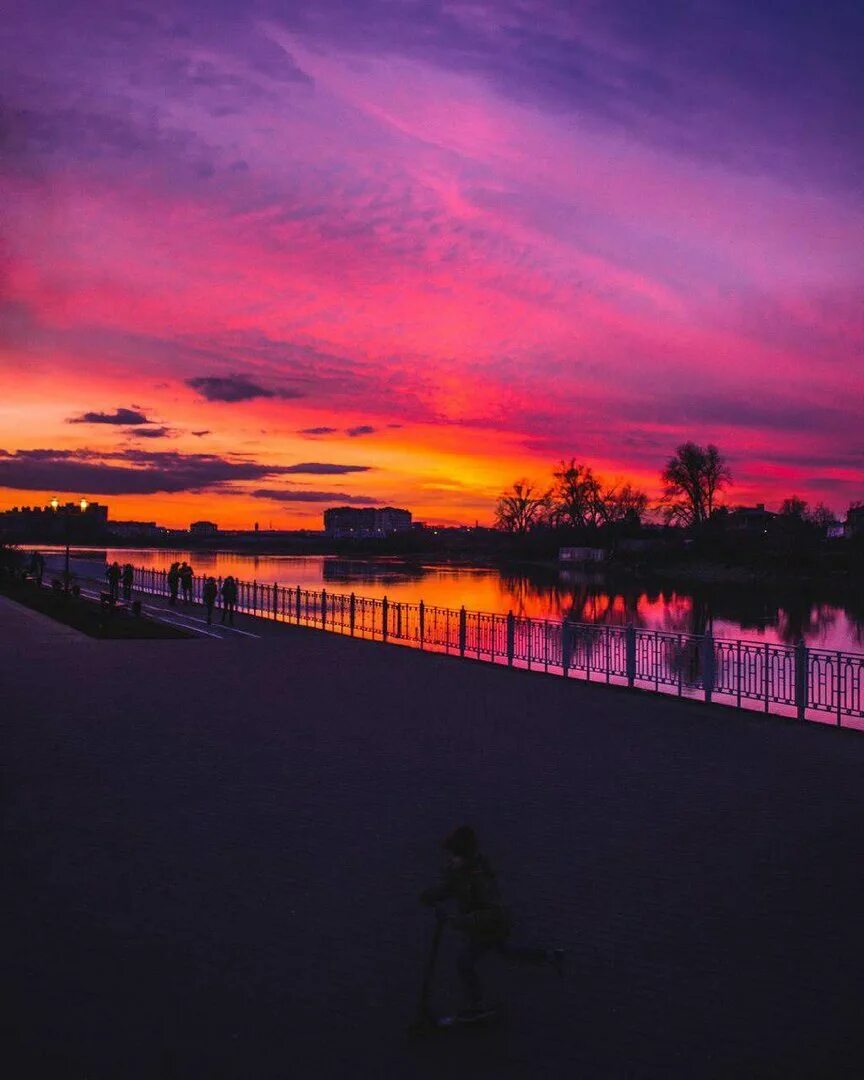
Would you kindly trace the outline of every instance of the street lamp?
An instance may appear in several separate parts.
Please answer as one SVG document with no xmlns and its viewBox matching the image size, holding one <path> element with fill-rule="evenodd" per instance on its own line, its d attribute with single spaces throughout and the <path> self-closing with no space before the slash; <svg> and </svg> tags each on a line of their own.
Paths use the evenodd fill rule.
<svg viewBox="0 0 864 1080">
<path fill-rule="evenodd" d="M 63 536 L 65 544 L 65 558 L 64 591 L 68 593 L 70 585 L 70 516 L 73 509 L 73 504 L 69 503 L 61 508 L 58 498 L 54 496 L 49 504 L 54 514 L 61 513 L 63 521 Z M 83 496 L 79 501 L 78 505 L 83 515 L 87 510 L 90 502 Z"/>
<path fill-rule="evenodd" d="M 69 520 L 68 507 L 65 507 L 62 515 L 64 528 L 65 556 L 64 591 L 68 593 L 69 587 L 69 563 L 70 559 L 69 536 Z M 55 515 L 60 509 L 59 501 L 55 495 L 50 501 L 50 505 Z"/>
</svg>

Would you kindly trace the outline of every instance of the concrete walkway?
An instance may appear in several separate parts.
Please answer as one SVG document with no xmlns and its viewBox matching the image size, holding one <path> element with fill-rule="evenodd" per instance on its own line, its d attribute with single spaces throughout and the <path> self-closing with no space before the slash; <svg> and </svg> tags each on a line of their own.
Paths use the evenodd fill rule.
<svg viewBox="0 0 864 1080">
<path fill-rule="evenodd" d="M 102 642 L 34 623 L 31 613 L 4 602 L 0 608 L 0 704 L 4 746 L 4 949 L 6 1054 L 20 1057 L 9 1076 L 62 1078 L 493 1077 L 835 1077 L 860 1075 L 863 942 L 861 926 L 864 738 L 683 702 L 578 684 L 289 627 L 262 639 Z M 498 869 L 522 935 L 565 944 L 573 951 L 570 978 L 488 964 L 489 995 L 508 1004 L 500 1027 L 412 1043 L 408 1037 L 430 925 L 415 896 L 434 876 L 439 836 L 461 820 L 473 821 Z M 443 1006 L 456 1001 L 452 941 L 445 950 L 435 995 Z"/>
</svg>

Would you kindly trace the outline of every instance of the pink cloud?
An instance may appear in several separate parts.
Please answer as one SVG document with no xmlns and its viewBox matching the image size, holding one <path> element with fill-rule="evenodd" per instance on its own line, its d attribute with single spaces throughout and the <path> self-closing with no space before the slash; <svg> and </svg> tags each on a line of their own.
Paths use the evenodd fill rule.
<svg viewBox="0 0 864 1080">
<path fill-rule="evenodd" d="M 135 71 L 125 74 L 123 36 L 106 38 L 72 104 L 64 103 L 62 73 L 47 91 L 22 82 L 32 116 L 30 148 L 4 184 L 9 236 L 5 318 L 8 370 L 27 362 L 33 380 L 60 372 L 63 398 L 75 393 L 86 408 L 97 385 L 109 401 L 132 400 L 151 387 L 166 424 L 210 429 L 212 420 L 186 381 L 242 378 L 266 391 L 231 404 L 232 424 L 244 434 L 333 426 L 344 432 L 402 422 L 432 457 L 467 432 L 497 432 L 531 464 L 569 453 L 593 456 L 607 468 L 647 477 L 680 438 L 713 438 L 741 460 L 736 469 L 753 489 L 821 477 L 851 486 L 863 475 L 854 463 L 833 471 L 815 464 L 842 450 L 861 428 L 863 326 L 857 298 L 864 283 L 864 213 L 847 191 L 825 189 L 640 140 L 620 128 L 509 97 L 486 71 L 454 70 L 428 55 L 367 54 L 343 41 L 321 46 L 272 23 L 236 38 L 189 41 L 149 30 Z M 85 51 L 73 34 L 57 47 L 73 82 Z M 488 29 L 495 40 L 524 20 L 512 11 Z M 478 438 L 474 455 L 494 464 L 496 442 Z M 467 8 L 456 19 L 465 32 L 480 33 Z M 592 46 L 610 52 L 606 29 Z"/>
</svg>

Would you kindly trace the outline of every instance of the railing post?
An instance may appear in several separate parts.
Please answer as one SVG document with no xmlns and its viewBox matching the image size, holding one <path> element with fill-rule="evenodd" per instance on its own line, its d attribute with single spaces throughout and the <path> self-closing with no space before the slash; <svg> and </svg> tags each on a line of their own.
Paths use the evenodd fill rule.
<svg viewBox="0 0 864 1080">
<path fill-rule="evenodd" d="M 327 591 L 322 589 L 321 596 L 321 617 L 322 629 L 326 629 L 327 605 Z"/>
<path fill-rule="evenodd" d="M 274 582 L 273 587 L 273 617 L 275 621 L 278 617 L 278 584 Z"/>
<path fill-rule="evenodd" d="M 572 655 L 572 636 L 568 620 L 566 617 L 562 619 L 561 628 L 561 644 L 562 666 L 562 674 L 566 678 L 571 665 Z"/>
<path fill-rule="evenodd" d="M 425 605 L 422 599 L 420 599 L 418 607 L 419 633 L 419 646 L 421 650 L 423 650 L 425 630 Z"/>
<path fill-rule="evenodd" d="M 399 602 L 396 603 L 396 618 L 397 622 L 396 629 L 396 636 L 398 639 L 402 639 L 402 604 Z"/>
<path fill-rule="evenodd" d="M 842 726 L 843 677 L 842 679 L 843 669 L 843 661 L 841 652 L 837 650 L 836 657 L 836 706 L 837 726 Z"/>
<path fill-rule="evenodd" d="M 349 599 L 349 623 L 351 636 L 353 636 L 355 632 L 355 617 L 356 601 L 355 594 L 352 592 Z"/>
<path fill-rule="evenodd" d="M 742 644 L 740 638 L 736 644 L 736 706 L 741 709 L 742 693 Z"/>
<path fill-rule="evenodd" d="M 382 640 L 386 641 L 387 637 L 388 621 L 388 601 L 386 595 L 382 599 Z"/>
<path fill-rule="evenodd" d="M 802 639 L 795 645 L 795 699 L 797 710 L 797 717 L 800 722 L 805 720 L 809 694 L 809 651 Z"/>
<path fill-rule="evenodd" d="M 705 634 L 702 640 L 702 663 L 704 699 L 706 703 L 711 703 L 715 682 L 715 655 L 713 634 L 709 633 Z"/>
<path fill-rule="evenodd" d="M 511 610 L 507 616 L 507 662 L 509 666 L 513 666 L 515 649 L 515 619 Z"/>
<path fill-rule="evenodd" d="M 635 682 L 636 674 L 636 631 L 634 625 L 631 623 L 626 626 L 625 631 L 626 674 L 628 686 L 633 687 Z"/>
<path fill-rule="evenodd" d="M 459 621 L 459 650 L 460 656 L 464 657 L 466 648 L 467 634 L 467 619 L 466 610 L 464 605 L 460 608 Z"/>
<path fill-rule="evenodd" d="M 298 584 L 296 588 L 296 593 L 295 612 L 297 625 L 299 625 L 301 620 L 301 588 Z"/>
</svg>

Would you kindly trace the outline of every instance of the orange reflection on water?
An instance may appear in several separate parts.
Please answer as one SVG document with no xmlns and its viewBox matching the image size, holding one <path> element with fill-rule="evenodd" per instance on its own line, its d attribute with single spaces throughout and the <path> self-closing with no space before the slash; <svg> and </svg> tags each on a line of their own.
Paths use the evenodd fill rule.
<svg viewBox="0 0 864 1080">
<path fill-rule="evenodd" d="M 601 576 L 542 566 L 528 572 L 447 564 L 422 564 L 396 559 L 351 559 L 334 556 L 259 556 L 221 552 L 144 549 L 76 549 L 72 568 L 82 576 L 102 576 L 105 560 L 164 570 L 174 561 L 190 562 L 195 572 L 223 578 L 231 573 L 240 580 L 371 597 L 406 603 L 425 602 L 428 606 L 522 616 L 556 621 L 566 617 L 579 621 L 634 626 L 671 633 L 702 634 L 712 630 L 715 636 L 792 644 L 800 638 L 812 646 L 858 652 L 864 647 L 864 620 L 851 609 L 803 600 L 793 591 L 780 603 L 774 595 L 750 587 L 743 596 L 726 589 L 708 596 L 667 585 L 650 589 L 629 583 L 626 589 L 613 590 Z"/>
</svg>

